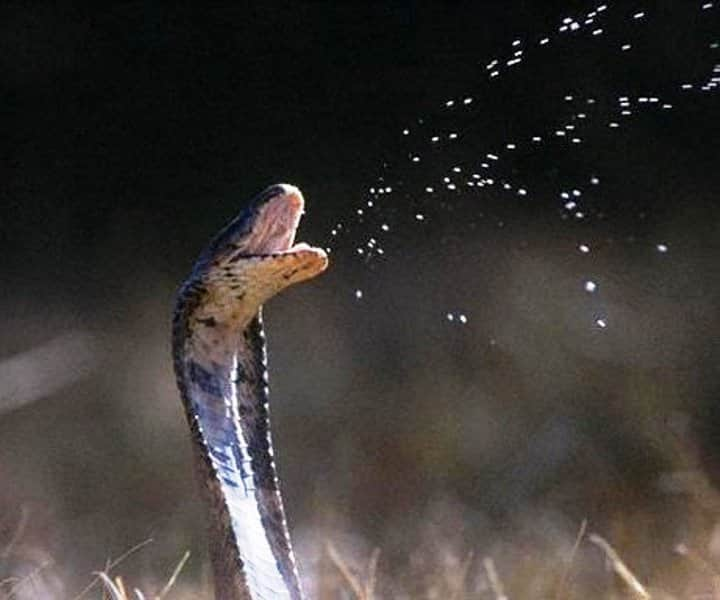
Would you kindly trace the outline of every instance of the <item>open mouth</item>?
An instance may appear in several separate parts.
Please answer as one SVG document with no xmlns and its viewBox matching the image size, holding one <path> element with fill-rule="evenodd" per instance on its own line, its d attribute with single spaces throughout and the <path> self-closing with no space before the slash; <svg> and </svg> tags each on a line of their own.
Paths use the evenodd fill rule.
<svg viewBox="0 0 720 600">
<path fill-rule="evenodd" d="M 305 202 L 301 191 L 294 186 L 287 184 L 278 184 L 264 191 L 256 200 L 255 216 L 251 231 L 243 246 L 243 255 L 255 257 L 297 254 L 303 254 L 313 262 L 319 261 L 327 265 L 327 257 L 325 251 L 304 242 L 295 243 L 295 237 L 299 223 L 304 213 Z"/>
<path fill-rule="evenodd" d="M 255 217 L 251 232 L 246 242 L 244 250 L 249 254 L 256 255 L 263 255 L 285 253 L 311 248 L 306 243 L 294 244 L 297 228 L 304 211 L 304 199 L 299 189 L 287 184 L 280 184 L 272 187 L 265 191 L 258 200 Z"/>
</svg>

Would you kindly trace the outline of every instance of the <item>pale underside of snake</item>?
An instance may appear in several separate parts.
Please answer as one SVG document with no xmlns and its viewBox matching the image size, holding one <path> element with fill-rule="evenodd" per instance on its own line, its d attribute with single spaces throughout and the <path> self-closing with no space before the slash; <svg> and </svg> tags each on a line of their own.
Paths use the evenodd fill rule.
<svg viewBox="0 0 720 600">
<path fill-rule="evenodd" d="M 197 472 L 209 513 L 209 541 L 216 600 L 241 600 L 302 599 L 302 592 L 291 546 L 274 461 L 269 425 L 266 355 L 261 318 L 262 304 L 286 287 L 318 275 L 327 267 L 327 255 L 320 249 L 293 242 L 304 207 L 302 193 L 291 185 L 274 185 L 257 196 L 241 214 L 220 231 L 198 259 L 191 274 L 178 292 L 173 322 L 173 357 L 178 386 L 191 430 Z"/>
</svg>

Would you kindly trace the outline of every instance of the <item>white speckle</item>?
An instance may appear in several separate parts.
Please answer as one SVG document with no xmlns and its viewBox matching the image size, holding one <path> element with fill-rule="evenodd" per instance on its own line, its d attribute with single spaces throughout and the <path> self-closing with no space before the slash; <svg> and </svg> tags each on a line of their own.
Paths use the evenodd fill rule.
<svg viewBox="0 0 720 600">
<path fill-rule="evenodd" d="M 459 319 L 462 324 L 466 324 L 468 319 L 467 318 L 465 314 L 460 314 L 459 317 Z"/>
<path fill-rule="evenodd" d="M 672 108 L 672 104 L 666 103 L 662 105 L 663 110 L 664 109 L 667 110 Z"/>
<path fill-rule="evenodd" d="M 596 12 L 602 12 L 606 10 L 607 9 L 607 5 L 603 4 L 603 5 L 598 6 L 596 10 L 598 11 Z"/>
<path fill-rule="evenodd" d="M 368 200 L 367 203 L 367 207 L 372 208 L 374 206 L 374 202 L 372 200 Z"/>
<path fill-rule="evenodd" d="M 406 136 L 410 134 L 410 133 L 409 129 L 404 129 L 402 133 Z"/>
<path fill-rule="evenodd" d="M 491 78 L 496 77 L 499 75 L 499 71 L 496 70 L 491 72 L 490 75 Z"/>
<path fill-rule="evenodd" d="M 662 244 L 656 244 L 656 250 L 657 248 L 658 252 L 664 253 L 668 251 L 668 246 L 665 244 L 660 243 Z"/>
<path fill-rule="evenodd" d="M 493 69 L 498 63 L 498 60 L 494 60 L 492 61 L 486 65 L 486 69 L 489 70 Z"/>
<path fill-rule="evenodd" d="M 417 156 L 413 156 L 411 160 L 415 163 L 420 162 L 420 157 L 416 155 Z"/>
<path fill-rule="evenodd" d="M 519 188 L 517 191 L 518 195 L 524 196 L 527 195 L 527 190 L 523 188 Z"/>
<path fill-rule="evenodd" d="M 590 252 L 590 248 L 588 245 L 584 244 L 580 244 L 578 247 L 579 251 L 582 253 L 586 254 Z"/>
<path fill-rule="evenodd" d="M 608 126 L 611 128 L 618 128 L 619 126 L 620 125 L 616 122 L 610 122 Z"/>
<path fill-rule="evenodd" d="M 607 323 L 605 319 L 601 318 L 597 318 L 595 322 L 597 326 L 603 329 L 607 327 Z"/>
<path fill-rule="evenodd" d="M 571 101 L 573 100 L 573 96 L 571 95 L 566 95 L 564 98 L 565 101 Z"/>
<path fill-rule="evenodd" d="M 506 147 L 508 150 L 512 150 L 516 149 L 516 144 L 512 143 L 508 143 L 506 146 Z"/>
<path fill-rule="evenodd" d="M 454 190 L 456 189 L 456 185 L 452 183 L 451 183 L 447 185 L 447 189 L 450 190 Z"/>
<path fill-rule="evenodd" d="M 561 137 L 566 135 L 566 132 L 563 130 L 556 130 L 555 133 L 556 136 Z"/>
<path fill-rule="evenodd" d="M 539 136 L 533 136 L 532 138 L 532 142 L 536 143 L 540 143 L 542 140 L 543 139 Z"/>
<path fill-rule="evenodd" d="M 509 66 L 513 66 L 521 62 L 523 60 L 520 58 L 515 58 L 506 62 L 506 65 Z"/>
<path fill-rule="evenodd" d="M 546 38 L 542 38 L 539 42 L 539 45 L 547 45 L 545 44 L 549 43 L 549 38 L 545 37 Z"/>
<path fill-rule="evenodd" d="M 357 211 L 356 211 L 359 216 L 362 216 L 364 213 L 363 209 L 357 209 Z"/>
<path fill-rule="evenodd" d="M 521 44 L 521 40 L 517 39 L 513 41 L 512 44 L 513 47 L 519 46 Z"/>
<path fill-rule="evenodd" d="M 392 191 L 392 187 L 389 187 L 389 186 L 385 188 L 385 193 L 391 193 Z"/>
<path fill-rule="evenodd" d="M 583 194 L 582 193 L 579 189 L 573 189 L 572 191 L 572 195 L 575 197 L 579 197 Z"/>
<path fill-rule="evenodd" d="M 390 228 L 388 224 L 384 223 L 381 225 L 381 229 L 386 232 L 389 231 Z"/>
<path fill-rule="evenodd" d="M 597 284 L 594 282 L 589 280 L 584 283 L 584 287 L 585 291 L 591 293 L 595 292 L 597 288 Z"/>
<path fill-rule="evenodd" d="M 693 87 L 693 85 L 688 83 L 681 85 L 681 89 L 686 90 L 692 89 Z"/>
<path fill-rule="evenodd" d="M 579 29 L 580 28 L 580 24 L 576 22 L 574 22 L 570 24 L 570 29 L 571 31 L 575 31 Z"/>
<path fill-rule="evenodd" d="M 440 139 L 440 137 L 438 136 L 434 136 L 431 138 L 431 142 L 435 143 L 439 141 Z"/>
<path fill-rule="evenodd" d="M 472 103 L 473 102 L 473 98 L 471 97 L 467 97 L 463 100 L 463 104 L 468 105 Z"/>
<path fill-rule="evenodd" d="M 603 29 L 602 28 L 598 28 L 598 29 L 593 30 L 592 35 L 595 36 L 601 35 L 603 33 Z"/>
<path fill-rule="evenodd" d="M 623 51 L 627 51 L 631 49 L 631 44 L 624 44 L 621 46 L 621 50 Z"/>
<path fill-rule="evenodd" d="M 569 201 L 564 204 L 565 209 L 570 210 L 572 210 L 577 207 L 577 204 L 573 201 Z"/>
<path fill-rule="evenodd" d="M 448 136 L 449 139 L 456 139 L 458 136 L 458 134 L 456 133 L 450 133 Z"/>
<path fill-rule="evenodd" d="M 461 167 L 457 166 L 456 166 L 452 168 L 453 173 L 454 172 L 459 173 L 462 171 Z"/>
<path fill-rule="evenodd" d="M 432 193 L 434 192 L 434 188 L 430 186 L 429 186 L 425 188 L 425 191 L 428 193 Z"/>
<path fill-rule="evenodd" d="M 454 100 L 447 100 L 445 104 L 446 107 L 452 107 L 454 104 L 455 103 Z"/>
<path fill-rule="evenodd" d="M 579 211 L 575 213 L 575 217 L 578 219 L 583 219 L 585 215 L 584 214 L 583 212 Z"/>
<path fill-rule="evenodd" d="M 588 98 L 586 101 L 587 104 L 595 104 L 596 101 L 595 98 Z"/>
<path fill-rule="evenodd" d="M 571 139 L 571 142 L 577 144 L 582 142 L 581 138 L 575 137 Z"/>
<path fill-rule="evenodd" d="M 577 116 L 580 119 L 584 119 L 586 118 L 586 114 L 584 113 L 578 113 Z"/>
<path fill-rule="evenodd" d="M 363 295 L 363 291 L 359 289 L 356 289 L 355 292 L 355 296 L 357 300 L 362 299 Z"/>
<path fill-rule="evenodd" d="M 363 255 L 364 253 L 364 249 L 362 248 L 357 248 L 357 252 L 359 255 Z"/>
<path fill-rule="evenodd" d="M 713 2 L 706 2 L 708 3 L 704 3 L 701 7 L 701 10 L 707 10 L 713 7 Z"/>
<path fill-rule="evenodd" d="M 493 154 L 487 154 L 486 157 L 492 160 L 496 161 L 500 158 L 497 155 Z"/>
<path fill-rule="evenodd" d="M 645 12 L 638 12 L 633 15 L 633 19 L 641 19 L 645 17 Z"/>
<path fill-rule="evenodd" d="M 450 320 L 450 322 L 454 321 L 454 315 L 451 313 L 447 313 L 446 317 L 449 322 Z"/>
<path fill-rule="evenodd" d="M 415 215 L 415 219 L 419 221 L 423 221 L 425 217 L 424 216 L 422 213 L 418 213 Z"/>
<path fill-rule="evenodd" d="M 598 185 L 600 182 L 599 178 L 595 176 L 592 176 L 590 179 L 590 183 L 593 185 Z"/>
</svg>

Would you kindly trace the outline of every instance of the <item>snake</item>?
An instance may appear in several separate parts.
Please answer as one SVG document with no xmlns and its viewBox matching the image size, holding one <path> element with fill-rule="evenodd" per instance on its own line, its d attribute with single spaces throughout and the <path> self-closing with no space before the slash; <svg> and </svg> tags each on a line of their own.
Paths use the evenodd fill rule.
<svg viewBox="0 0 720 600">
<path fill-rule="evenodd" d="M 329 260 L 324 250 L 294 240 L 304 208 L 304 197 L 297 187 L 278 183 L 261 192 L 209 242 L 177 293 L 172 323 L 172 357 L 178 388 L 191 433 L 195 470 L 207 511 L 209 550 L 216 600 L 302 600 L 303 593 L 289 534 L 274 457 L 269 420 L 267 355 L 262 320 L 262 305 L 286 287 L 315 277 L 326 269 Z"/>
</svg>

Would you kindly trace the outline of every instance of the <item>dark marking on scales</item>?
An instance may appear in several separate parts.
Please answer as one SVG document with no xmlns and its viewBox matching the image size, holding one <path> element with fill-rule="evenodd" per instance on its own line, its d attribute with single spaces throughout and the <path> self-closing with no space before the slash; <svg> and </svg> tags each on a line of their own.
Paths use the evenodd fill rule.
<svg viewBox="0 0 720 600">
<path fill-rule="evenodd" d="M 188 376 L 191 382 L 197 385 L 205 393 L 218 397 L 223 397 L 226 391 L 224 383 L 217 373 L 211 371 L 199 363 L 193 360 L 188 360 Z"/>
</svg>

